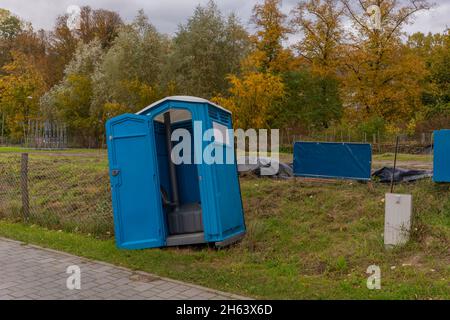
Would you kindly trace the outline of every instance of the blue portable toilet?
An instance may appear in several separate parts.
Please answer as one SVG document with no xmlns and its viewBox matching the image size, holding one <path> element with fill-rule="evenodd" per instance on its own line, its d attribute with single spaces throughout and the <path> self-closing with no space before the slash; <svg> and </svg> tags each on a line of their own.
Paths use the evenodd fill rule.
<svg viewBox="0 0 450 320">
<path fill-rule="evenodd" d="M 450 130 L 439 130 L 434 132 L 434 155 L 433 182 L 450 182 Z"/>
<path fill-rule="evenodd" d="M 245 226 L 237 166 L 234 153 L 234 139 L 226 129 L 232 129 L 231 112 L 205 99 L 185 96 L 175 96 L 166 98 L 154 103 L 135 114 L 124 114 L 109 120 L 106 124 L 106 128 L 116 243 L 119 248 L 128 249 L 137 249 L 205 243 L 213 243 L 217 246 L 225 246 L 242 238 L 245 233 Z M 184 129 L 191 133 L 191 162 L 176 164 L 169 160 L 174 143 L 170 140 L 172 132 L 177 129 Z M 212 139 L 215 146 L 219 146 L 223 153 L 232 154 L 232 161 L 227 161 L 209 164 L 202 160 L 203 151 L 212 141 L 203 141 L 203 132 L 208 129 L 220 130 L 222 139 Z"/>
</svg>

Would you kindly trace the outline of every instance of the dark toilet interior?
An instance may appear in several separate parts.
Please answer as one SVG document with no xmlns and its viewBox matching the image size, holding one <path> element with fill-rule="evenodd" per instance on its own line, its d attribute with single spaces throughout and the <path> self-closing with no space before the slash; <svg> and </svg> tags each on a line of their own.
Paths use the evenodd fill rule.
<svg viewBox="0 0 450 320">
<path fill-rule="evenodd" d="M 158 168 L 162 200 L 169 237 L 167 239 L 168 245 L 180 245 L 186 242 L 204 242 L 202 218 L 202 210 L 200 197 L 199 178 L 197 165 L 193 162 L 193 127 L 192 116 L 188 110 L 172 109 L 155 117 L 154 122 L 155 135 L 158 163 Z M 188 130 L 191 135 L 191 159 L 190 163 L 174 164 L 171 160 L 170 156 L 174 143 L 170 141 L 171 133 L 175 130 L 180 128 Z M 197 241 L 193 240 L 195 237 Z"/>
</svg>

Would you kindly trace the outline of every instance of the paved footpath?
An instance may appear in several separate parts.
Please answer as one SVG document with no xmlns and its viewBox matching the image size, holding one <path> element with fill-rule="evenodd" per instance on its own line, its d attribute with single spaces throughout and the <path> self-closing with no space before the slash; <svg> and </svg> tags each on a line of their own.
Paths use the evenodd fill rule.
<svg viewBox="0 0 450 320">
<path fill-rule="evenodd" d="M 147 299 L 154 300 L 171 299 L 182 300 L 197 299 L 201 300 L 212 299 L 246 299 L 239 296 L 213 290 L 165 278 L 142 272 L 137 272 L 105 263 L 91 260 L 60 252 L 31 245 L 26 245 L 19 242 L 0 238 L 0 300 L 23 299 L 123 299 Z M 66 281 L 71 274 L 66 273 L 68 267 L 74 265 L 79 266 L 81 273 L 80 281 L 82 286 L 80 290 L 68 290 Z"/>
</svg>

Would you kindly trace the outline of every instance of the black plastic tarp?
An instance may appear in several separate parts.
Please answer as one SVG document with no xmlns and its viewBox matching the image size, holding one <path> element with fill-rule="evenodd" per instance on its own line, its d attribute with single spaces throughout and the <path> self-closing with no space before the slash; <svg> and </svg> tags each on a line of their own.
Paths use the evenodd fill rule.
<svg viewBox="0 0 450 320">
<path fill-rule="evenodd" d="M 284 163 L 272 158 L 260 157 L 238 157 L 238 170 L 239 174 L 246 174 L 250 173 L 258 176 L 262 176 L 272 177 L 285 179 L 294 177 L 293 170 L 291 165 Z M 261 173 L 261 168 L 265 169 L 263 175 Z"/>
<path fill-rule="evenodd" d="M 396 168 L 394 175 L 394 182 L 411 182 L 431 177 L 433 176 L 433 172 L 428 170 L 412 170 L 400 168 Z M 378 178 L 380 182 L 385 183 L 391 183 L 392 175 L 395 169 L 391 167 L 384 167 L 372 173 L 372 177 Z"/>
<path fill-rule="evenodd" d="M 286 179 L 294 177 L 293 169 L 291 164 L 284 163 L 272 158 L 256 157 L 238 157 L 238 171 L 240 175 L 247 174 L 253 174 L 257 176 L 261 176 L 261 168 L 265 168 L 264 176 Z M 401 168 L 396 168 L 394 176 L 394 182 L 412 182 L 423 179 L 428 178 L 433 176 L 433 172 L 430 170 L 413 170 Z M 390 183 L 392 175 L 393 169 L 392 167 L 383 167 L 372 174 L 373 178 L 382 183 Z M 278 163 L 278 170 L 275 169 Z"/>
</svg>

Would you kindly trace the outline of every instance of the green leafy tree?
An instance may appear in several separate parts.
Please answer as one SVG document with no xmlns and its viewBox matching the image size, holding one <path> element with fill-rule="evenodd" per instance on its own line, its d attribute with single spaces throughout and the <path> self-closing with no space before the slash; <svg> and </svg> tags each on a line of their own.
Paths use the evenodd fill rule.
<svg viewBox="0 0 450 320">
<path fill-rule="evenodd" d="M 234 15 L 224 18 L 214 2 L 210 1 L 205 7 L 198 6 L 193 15 L 185 25 L 181 25 L 173 41 L 173 50 L 169 65 L 169 73 L 171 77 L 177 84 L 178 92 L 186 94 L 209 98 L 217 94 L 224 94 L 229 86 L 226 76 L 231 73 L 238 73 L 241 61 L 248 52 L 248 37 L 246 32 Z"/>
<path fill-rule="evenodd" d="M 12 61 L 11 51 L 14 47 L 14 41 L 18 35 L 22 32 L 23 28 L 23 24 L 21 20 L 17 17 L 13 15 L 7 10 L 0 8 L 0 67 Z"/>
<path fill-rule="evenodd" d="M 424 119 L 420 123 L 421 130 L 432 130 L 450 126 L 450 35 L 450 31 L 448 30 L 441 34 L 431 34 L 415 33 L 408 38 L 407 45 L 412 52 L 421 58 L 428 72 L 422 83 L 423 92 L 422 97 L 422 102 L 425 106 Z"/>
<path fill-rule="evenodd" d="M 92 76 L 102 60 L 104 53 L 101 43 L 97 39 L 88 44 L 81 43 L 76 52 L 71 62 L 66 66 L 64 78 L 61 83 L 55 86 L 41 98 L 41 109 L 46 119 L 58 120 L 64 122 L 68 126 L 69 134 L 82 138 L 81 142 L 87 144 L 90 139 L 101 137 L 104 125 L 101 121 L 101 117 L 92 111 L 93 96 L 93 83 Z"/>
<path fill-rule="evenodd" d="M 285 73 L 283 78 L 286 90 L 286 95 L 281 106 L 277 126 L 286 126 L 297 129 L 314 127 L 316 129 L 322 129 L 327 128 L 335 121 L 339 121 L 342 115 L 342 103 L 340 99 L 339 84 L 337 80 L 331 77 L 315 75 L 306 69 L 299 71 L 293 71 Z M 324 91 L 328 94 L 323 94 Z"/>
<path fill-rule="evenodd" d="M 107 53 L 93 76 L 95 84 L 95 99 L 94 104 L 96 109 L 101 110 L 105 103 L 118 103 L 124 106 L 131 112 L 135 112 L 161 97 L 164 93 L 166 87 L 163 70 L 166 64 L 169 47 L 169 40 L 158 32 L 149 22 L 142 9 L 131 25 L 122 27 L 113 45 Z"/>
<path fill-rule="evenodd" d="M 0 7 L 0 39 L 5 39 L 10 40 L 15 38 L 22 30 L 23 23 L 22 22 L 19 18 L 11 14 L 8 10 L 2 9 Z"/>
</svg>

